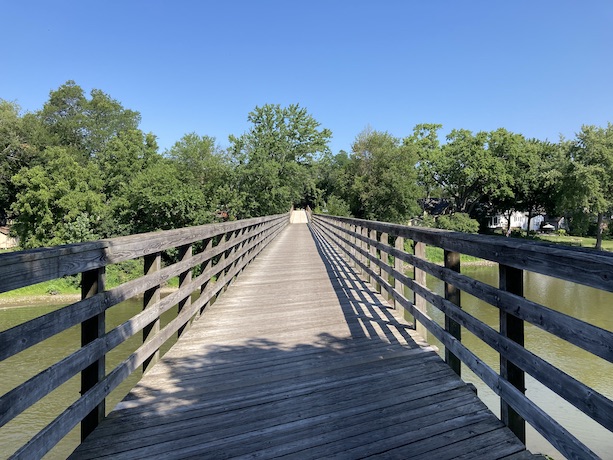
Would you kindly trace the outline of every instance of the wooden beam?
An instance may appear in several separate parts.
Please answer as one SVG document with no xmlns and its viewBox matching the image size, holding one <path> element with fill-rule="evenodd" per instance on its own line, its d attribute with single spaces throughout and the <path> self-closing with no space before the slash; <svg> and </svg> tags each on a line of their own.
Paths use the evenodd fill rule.
<svg viewBox="0 0 613 460">
<path fill-rule="evenodd" d="M 503 290 L 519 296 L 523 296 L 523 271 L 519 269 L 500 264 L 499 267 L 499 288 Z M 511 314 L 504 311 L 500 310 L 500 333 L 523 347 L 524 345 L 524 321 Z M 521 441 L 525 444 L 526 440 L 525 420 L 503 399 L 501 399 L 501 419 Z M 500 358 L 500 375 L 523 394 L 525 394 L 525 375 L 523 370 L 501 355 Z"/>
<path fill-rule="evenodd" d="M 89 298 L 105 290 L 105 267 L 100 268 L 88 271 L 82 273 L 81 290 L 81 295 L 82 299 Z M 81 346 L 83 347 L 99 338 L 104 336 L 106 327 L 105 320 L 105 310 L 97 315 L 88 319 L 81 323 Z M 103 380 L 105 376 L 105 354 L 96 361 L 81 371 L 81 395 L 85 394 L 99 382 Z M 103 399 L 94 409 L 85 416 L 81 422 L 81 440 L 83 441 L 98 425 L 103 419 L 105 415 L 105 400 Z"/>
</svg>

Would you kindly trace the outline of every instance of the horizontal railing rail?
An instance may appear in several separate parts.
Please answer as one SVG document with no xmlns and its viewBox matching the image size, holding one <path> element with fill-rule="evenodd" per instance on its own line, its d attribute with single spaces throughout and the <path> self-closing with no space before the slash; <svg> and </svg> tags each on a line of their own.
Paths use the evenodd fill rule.
<svg viewBox="0 0 613 460">
<path fill-rule="evenodd" d="M 460 375 L 462 362 L 501 398 L 501 419 L 525 444 L 525 421 L 529 423 L 558 450 L 569 458 L 599 458 L 592 451 L 525 395 L 525 374 L 530 375 L 613 433 L 613 401 L 597 391 L 572 377 L 524 347 L 524 323 L 530 323 L 613 364 L 613 333 L 599 327 L 523 298 L 523 271 L 535 272 L 613 293 L 613 254 L 492 236 L 474 235 L 349 218 L 312 214 L 310 218 L 315 230 L 337 246 L 358 268 L 366 279 L 371 282 L 397 306 L 401 306 L 413 317 L 418 330 L 423 327 L 444 345 L 446 362 Z M 498 263 L 499 273 L 499 288 L 494 287 L 460 273 L 460 253 Z M 461 309 L 460 292 L 468 293 L 498 309 L 500 313 L 499 331 Z M 485 363 L 461 342 L 461 329 L 469 331 L 497 352 L 500 358 L 500 374 Z M 425 245 L 444 249 L 444 267 L 428 261 L 425 256 Z M 446 288 L 443 296 L 426 287 L 426 273 L 443 281 Z M 444 313 L 444 325 L 440 325 L 427 315 L 427 303 Z M 413 299 L 406 298 L 405 287 L 413 292 Z M 412 277 L 406 274 L 405 265 L 412 267 Z"/>
<path fill-rule="evenodd" d="M 74 326 L 81 326 L 81 347 L 7 392 L 0 397 L 0 428 L 77 375 L 81 374 L 81 396 L 52 421 L 13 454 L 13 458 L 40 458 L 48 452 L 80 422 L 83 440 L 105 416 L 105 398 L 139 367 L 146 369 L 158 359 L 160 347 L 172 337 L 181 334 L 289 222 L 289 215 L 283 214 L 238 221 L 143 234 L 79 244 L 0 254 L 0 293 L 70 275 L 81 275 L 82 300 L 0 332 L 0 362 L 8 359 Z M 134 259 L 143 259 L 144 276 L 110 289 L 105 289 L 105 272 L 107 266 Z M 105 314 L 107 309 L 141 295 L 143 299 L 143 310 L 107 332 Z M 111 371 L 105 371 L 106 354 L 142 330 L 144 343 Z M 174 277 L 179 277 L 179 288 L 165 297 L 161 297 L 161 286 Z M 178 251 L 177 261 L 161 267 L 161 254 L 168 250 Z M 160 327 L 160 316 L 177 305 L 177 314 L 165 327 Z"/>
</svg>

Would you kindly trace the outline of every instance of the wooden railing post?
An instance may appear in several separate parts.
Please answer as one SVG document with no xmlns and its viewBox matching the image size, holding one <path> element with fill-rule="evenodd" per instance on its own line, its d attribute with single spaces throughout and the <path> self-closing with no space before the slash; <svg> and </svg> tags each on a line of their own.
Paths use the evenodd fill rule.
<svg viewBox="0 0 613 460">
<path fill-rule="evenodd" d="M 381 249 L 380 254 L 380 258 L 385 265 L 389 265 L 389 257 L 387 252 Z M 383 232 L 380 236 L 380 241 L 382 244 L 389 245 L 389 238 L 388 233 Z M 380 270 L 380 274 L 389 285 L 389 276 L 388 272 L 384 270 Z M 383 297 L 387 300 L 390 298 L 391 294 L 387 288 L 381 290 Z"/>
<path fill-rule="evenodd" d="M 370 267 L 374 274 L 380 276 L 381 272 L 380 267 L 373 262 L 369 262 Z M 371 281 L 373 286 L 374 290 L 379 293 L 381 292 L 381 286 L 378 282 L 375 276 L 373 276 Z M 377 242 L 377 230 L 372 229 L 368 231 L 369 237 L 372 241 Z M 375 245 L 371 243 L 370 248 L 370 254 L 373 258 L 377 259 L 378 257 L 377 253 L 377 249 Z"/>
<path fill-rule="evenodd" d="M 157 252 L 144 257 L 144 274 L 147 275 L 157 272 L 161 269 L 161 253 Z M 161 286 L 157 285 L 145 291 L 143 302 L 143 309 L 152 307 L 161 300 Z M 143 343 L 144 343 L 159 332 L 160 328 L 160 319 L 159 317 L 143 329 Z M 156 350 L 152 355 L 143 362 L 143 373 L 145 372 L 159 360 L 159 350 Z"/>
<path fill-rule="evenodd" d="M 81 296 L 83 300 L 104 291 L 105 287 L 105 267 L 100 268 L 82 273 L 81 290 Z M 105 334 L 105 312 L 103 312 L 81 323 L 81 345 L 84 346 L 101 337 Z M 105 377 L 105 356 L 102 357 L 81 371 L 81 396 L 85 393 Z M 83 441 L 96 427 L 101 422 L 105 415 L 105 400 L 102 400 L 89 414 L 85 416 L 81 422 L 81 440 Z"/>
<path fill-rule="evenodd" d="M 518 295 L 523 297 L 523 270 L 499 264 L 499 289 Z M 500 334 L 524 347 L 524 321 L 510 314 L 500 310 Z M 526 439 L 525 420 L 511 407 L 501 398 L 501 419 L 525 445 Z M 525 376 L 524 371 L 508 360 L 500 356 L 500 375 L 520 391 L 525 394 Z"/>
<path fill-rule="evenodd" d="M 456 272 L 460 273 L 460 253 L 444 250 L 444 261 L 445 267 Z M 445 282 L 445 298 L 459 307 L 461 306 L 460 291 L 457 287 Z M 461 341 L 461 328 L 458 323 L 446 315 L 445 316 L 445 330 L 451 334 L 455 338 L 459 341 Z M 461 376 L 461 362 L 459 358 L 452 353 L 446 348 L 445 351 L 445 361 L 454 371 L 459 376 Z"/>
<path fill-rule="evenodd" d="M 405 295 L 404 290 L 404 286 L 401 281 L 394 277 L 394 289 L 398 292 L 403 296 Z M 396 236 L 394 248 L 400 251 L 404 251 L 404 238 L 400 236 Z M 399 258 L 395 256 L 394 265 L 395 270 L 404 275 L 403 266 L 404 262 Z M 394 302 L 394 308 L 397 309 L 399 305 L 395 299 Z"/>
<path fill-rule="evenodd" d="M 193 248 L 192 244 L 187 244 L 179 248 L 179 254 L 178 258 L 180 262 L 186 261 L 193 256 Z M 192 270 L 190 269 L 179 275 L 179 288 L 181 288 L 188 284 L 192 281 Z M 183 309 L 188 309 L 191 305 L 191 294 L 178 303 L 178 310 L 177 314 L 180 314 Z M 179 338 L 189 327 L 189 320 L 185 325 L 179 327 L 177 334 Z"/>
<path fill-rule="evenodd" d="M 427 315 L 427 303 L 425 299 L 414 292 L 413 297 L 415 308 L 421 312 Z M 418 284 L 425 287 L 427 286 L 426 281 L 426 272 L 414 266 L 414 281 Z M 414 241 L 414 255 L 417 257 L 425 260 L 426 256 L 426 247 L 425 243 Z M 427 340 L 427 329 L 414 318 L 414 329 L 422 336 L 424 340 Z"/>
<path fill-rule="evenodd" d="M 369 253 L 369 245 L 366 240 L 362 240 L 361 247 L 365 254 L 361 256 L 363 265 L 368 268 L 370 265 L 367 255 L 365 255 Z M 361 227 L 361 234 L 363 238 L 368 238 L 368 229 L 365 227 Z M 363 271 L 364 278 L 366 282 L 370 282 L 370 276 L 366 270 Z"/>
</svg>

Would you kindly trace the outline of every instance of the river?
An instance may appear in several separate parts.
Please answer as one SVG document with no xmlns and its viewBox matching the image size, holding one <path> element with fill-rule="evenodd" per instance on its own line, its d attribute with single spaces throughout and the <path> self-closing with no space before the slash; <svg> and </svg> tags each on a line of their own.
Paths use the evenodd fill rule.
<svg viewBox="0 0 613 460">
<path fill-rule="evenodd" d="M 530 272 L 524 272 L 525 297 L 548 307 L 613 332 L 613 294 Z M 525 325 L 525 347 L 573 377 L 613 400 L 613 364 L 591 354 L 530 324 Z M 526 395 L 603 459 L 613 459 L 613 434 L 595 422 L 547 388 L 527 375 L 526 380 Z M 462 293 L 461 301 L 463 309 L 498 331 L 499 310 L 467 294 Z M 463 329 L 462 342 L 478 356 L 495 370 L 499 372 L 499 355 L 475 336 Z M 474 383 L 480 397 L 495 414 L 500 415 L 500 398 L 465 366 L 462 366 L 462 379 Z M 527 448 L 535 453 L 543 453 L 557 459 L 564 457 L 558 452 L 531 427 L 527 425 Z M 498 266 L 469 266 L 461 268 L 463 273 L 493 286 L 498 286 Z M 428 277 L 427 281 L 428 287 L 443 296 L 444 284 L 436 278 Z M 427 313 L 440 324 L 444 324 L 443 314 L 430 305 Z M 429 343 L 439 346 L 443 357 L 443 347 L 431 334 L 428 338 Z"/>
<path fill-rule="evenodd" d="M 613 332 L 613 294 L 575 285 L 542 275 L 525 273 L 525 296 L 534 301 L 589 322 Z M 526 325 L 526 348 L 613 400 L 613 365 L 530 325 Z M 604 459 L 613 459 L 613 435 L 540 384 L 527 377 L 527 395 L 572 433 Z M 0 395 L 4 393 L 78 348 L 80 340 L 80 331 L 78 326 L 29 349 L 0 364 Z M 29 440 L 31 434 L 40 430 L 66 407 L 66 402 L 76 400 L 79 395 L 79 377 L 77 376 L 5 426 L 0 441 L 0 456 L 5 457 Z M 41 315 L 61 306 L 39 305 L 14 308 L 0 308 L 0 331 Z M 462 292 L 463 309 L 498 330 L 498 310 Z M 473 335 L 463 330 L 462 342 L 493 368 L 499 370 L 498 355 Z M 107 316 L 107 331 L 140 311 L 141 302 L 131 300 L 110 309 Z M 463 379 L 477 385 L 479 395 L 493 412 L 499 414 L 499 398 L 463 365 Z M 107 372 L 113 368 L 139 345 L 142 336 L 138 334 L 107 355 Z M 544 453 L 556 458 L 564 458 L 528 425 L 527 430 L 527 446 L 533 452 Z M 487 266 L 462 267 L 463 273 L 496 287 L 498 275 L 497 267 Z M 78 427 L 49 453 L 47 458 L 65 458 L 78 445 L 79 433 Z M 107 413 L 118 403 L 140 377 L 140 372 L 136 372 L 109 396 L 107 403 Z M 428 286 L 439 293 L 443 293 L 443 285 L 438 279 L 428 277 Z M 441 323 L 442 315 L 430 306 L 429 315 Z M 162 317 L 164 325 L 177 311 L 169 311 Z M 441 347 L 433 337 L 428 337 L 430 343 Z"/>
<path fill-rule="evenodd" d="M 56 390 L 3 427 L 0 439 L 0 458 L 6 458 L 43 428 L 66 408 L 68 403 L 78 400 L 80 388 L 80 376 L 77 375 Z M 80 347 L 80 326 L 76 326 L 0 363 L 0 394 L 3 394 L 66 356 Z M 38 305 L 14 307 L 0 307 L 0 331 L 4 330 L 59 308 L 64 305 Z M 111 308 L 107 313 L 106 330 L 108 331 L 132 317 L 142 309 L 142 300 L 131 300 Z M 128 356 L 142 343 L 142 334 L 137 334 L 107 354 L 106 365 L 107 373 Z M 57 445 L 45 458 L 54 459 L 65 459 L 79 443 L 80 436 L 79 425 Z M 107 414 L 122 399 L 141 377 L 143 371 L 139 370 L 133 374 L 109 395 L 106 404 Z M 176 307 L 161 315 L 162 327 L 176 316 Z M 162 354 L 174 343 L 175 339 L 166 343 L 161 350 Z"/>
</svg>

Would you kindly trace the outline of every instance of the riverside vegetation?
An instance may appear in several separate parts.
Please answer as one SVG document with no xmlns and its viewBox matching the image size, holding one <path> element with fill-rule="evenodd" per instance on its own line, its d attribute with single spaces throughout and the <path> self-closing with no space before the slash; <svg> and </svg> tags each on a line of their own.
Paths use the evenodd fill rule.
<svg viewBox="0 0 613 460">
<path fill-rule="evenodd" d="M 188 132 L 171 147 L 161 153 L 154 133 L 145 133 L 139 128 L 141 116 L 97 88 L 88 93 L 71 80 L 51 92 L 42 109 L 24 114 L 16 103 L 0 99 L 0 224 L 12 223 L 11 232 L 20 239 L 21 250 L 61 244 L 286 212 L 292 206 L 310 206 L 317 211 L 374 220 L 430 226 L 468 232 L 484 231 L 488 215 L 519 210 L 531 217 L 544 213 L 565 217 L 572 237 L 593 237 L 597 250 L 611 234 L 609 222 L 613 209 L 613 127 L 582 126 L 574 139 L 554 141 L 530 139 L 502 128 L 489 132 L 454 129 L 441 141 L 439 134 L 442 124 L 418 124 L 402 139 L 383 131 L 367 129 L 357 135 L 348 151 L 331 152 L 328 143 L 333 134 L 297 103 L 284 108 L 270 103 L 256 108 L 246 116 L 251 125 L 244 134 L 230 136 L 227 145 L 222 148 L 214 137 Z M 435 199 L 444 205 L 435 215 L 429 215 L 427 203 Z"/>
</svg>

